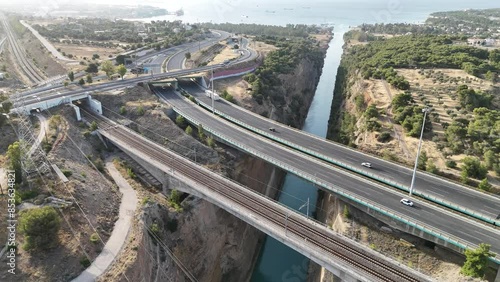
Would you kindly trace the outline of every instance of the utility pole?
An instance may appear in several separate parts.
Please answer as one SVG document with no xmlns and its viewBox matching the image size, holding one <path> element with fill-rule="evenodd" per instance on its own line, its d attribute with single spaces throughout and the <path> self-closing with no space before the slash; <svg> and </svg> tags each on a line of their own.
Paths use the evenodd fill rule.
<svg viewBox="0 0 500 282">
<path fill-rule="evenodd" d="M 212 113 L 215 114 L 214 96 L 215 95 L 214 88 L 214 68 L 212 64 L 212 70 L 211 68 L 212 73 L 212 77 L 211 81 L 212 91 L 211 95 L 212 101 Z"/>
<path fill-rule="evenodd" d="M 429 108 L 425 108 L 421 110 L 424 114 L 422 126 L 419 143 L 417 153 L 416 159 L 415 161 L 413 173 L 411 183 L 409 190 L 409 194 L 410 198 L 412 196 L 415 179 L 417 167 L 418 165 L 419 157 L 421 149 L 423 133 L 424 132 L 426 116 L 429 111 L 430 113 L 430 109 Z"/>
</svg>

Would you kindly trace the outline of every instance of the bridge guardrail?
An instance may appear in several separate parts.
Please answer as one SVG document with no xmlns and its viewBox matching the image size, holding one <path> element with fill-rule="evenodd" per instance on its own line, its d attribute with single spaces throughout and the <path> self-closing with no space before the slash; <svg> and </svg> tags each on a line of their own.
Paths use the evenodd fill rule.
<svg viewBox="0 0 500 282">
<path fill-rule="evenodd" d="M 255 156 L 265 160 L 277 166 L 290 172 L 311 182 L 326 188 L 350 200 L 368 207 L 394 219 L 416 228 L 426 233 L 436 237 L 454 245 L 462 249 L 476 249 L 478 246 L 472 243 L 464 241 L 457 237 L 444 232 L 435 230 L 430 226 L 415 220 L 412 221 L 405 219 L 405 216 L 397 212 L 387 209 L 380 208 L 376 203 L 362 197 L 352 195 L 341 188 L 331 184 L 317 180 L 315 176 L 302 172 L 286 164 L 268 156 L 259 153 L 217 132 L 209 127 L 204 126 L 203 129 L 207 131 L 228 143 L 242 149 Z M 195 125 L 202 124 L 200 122 L 173 106 L 174 111 Z M 500 264 L 500 259 L 496 253 L 494 257 L 489 258 L 495 263 Z"/>
<path fill-rule="evenodd" d="M 227 182 L 249 193 L 257 196 L 257 198 L 261 197 L 286 210 L 289 218 L 293 213 L 298 217 L 306 218 L 308 224 L 313 226 L 320 227 L 328 230 L 328 232 L 332 233 L 343 241 L 348 242 L 356 247 L 360 247 L 363 252 L 372 253 L 378 256 L 384 256 L 386 260 L 391 261 L 395 265 L 402 266 L 401 263 L 392 258 L 388 257 L 381 253 L 371 249 L 354 239 L 348 237 L 343 234 L 332 229 L 326 224 L 311 217 L 307 217 L 299 211 L 289 207 L 268 196 L 251 189 L 246 188 L 236 181 L 218 173 L 210 171 L 201 164 L 195 162 L 202 170 L 206 170 L 213 174 L 215 174 Z M 182 158 L 192 163 L 192 160 L 186 156 L 181 154 L 178 152 L 167 149 L 173 155 L 171 160 L 175 161 L 177 156 L 177 158 Z M 122 125 L 122 128 L 134 135 L 138 136 L 138 133 Z M 236 210 L 240 209 L 240 205 L 236 206 L 231 203 L 227 204 L 232 210 Z M 139 137 L 156 144 L 157 146 L 165 148 L 149 138 L 144 136 Z M 109 138 L 109 133 L 104 129 L 100 128 L 101 133 Z M 252 217 L 257 220 L 259 220 L 252 215 L 248 217 Z M 422 275 L 418 272 L 414 272 L 418 275 Z M 303 236 L 298 238 L 303 239 Z M 268 235 L 274 237 L 274 236 L 270 234 Z M 178 180 L 182 181 L 184 180 L 180 179 Z"/>
<path fill-rule="evenodd" d="M 238 120 L 216 109 L 215 108 L 215 113 L 224 118 L 243 127 L 255 132 L 270 139 L 315 157 L 359 174 L 389 185 L 404 191 L 409 192 L 409 187 L 402 184 L 359 169 L 334 159 L 328 157 L 312 150 L 303 147 L 278 137 L 263 130 L 254 127 Z M 437 197 L 422 193 L 417 190 L 413 192 L 413 194 L 438 204 L 468 215 L 494 225 L 500 226 L 500 222 L 492 218 L 460 206 L 456 205 Z M 211 106 L 196 98 L 195 99 L 196 102 L 203 107 L 209 110 L 212 110 Z"/>
</svg>

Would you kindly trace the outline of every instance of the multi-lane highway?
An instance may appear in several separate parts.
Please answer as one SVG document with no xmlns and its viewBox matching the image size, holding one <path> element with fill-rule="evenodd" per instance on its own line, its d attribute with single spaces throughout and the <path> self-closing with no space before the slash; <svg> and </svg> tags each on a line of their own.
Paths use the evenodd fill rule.
<svg viewBox="0 0 500 282">
<path fill-rule="evenodd" d="M 476 245 L 483 243 L 491 244 L 493 252 L 500 253 L 500 232 L 491 227 L 469 220 L 424 202 L 416 201 L 416 207 L 409 207 L 402 205 L 399 201 L 404 194 L 354 175 L 348 171 L 344 171 L 306 155 L 284 147 L 231 124 L 219 117 L 213 115 L 194 104 L 174 94 L 172 90 L 157 89 L 157 93 L 177 110 L 203 124 L 203 128 L 210 128 L 236 143 L 244 145 L 247 152 L 255 155 L 266 156 L 275 163 L 291 171 L 298 171 L 315 179 L 323 185 L 327 191 L 339 190 L 365 200 L 378 207 L 389 210 L 395 214 L 433 230 L 438 233 L 447 234 L 452 238 Z"/>
<path fill-rule="evenodd" d="M 255 129 L 262 131 L 272 137 L 286 141 L 304 149 L 301 151 L 312 151 L 326 159 L 334 159 L 365 172 L 409 187 L 412 175 L 412 170 L 404 166 L 356 151 L 325 139 L 323 139 L 260 116 L 228 102 L 222 100 L 215 103 L 215 108 L 233 118 Z M 487 217 L 500 223 L 500 197 L 480 192 L 432 175 L 419 172 L 416 177 L 414 193 L 428 195 L 462 207 L 467 210 Z M 205 96 L 204 90 L 194 83 L 190 82 L 179 83 L 183 89 L 208 105 L 211 105 L 210 98 Z M 372 164 L 371 170 L 361 166 L 361 162 L 368 162 Z M 275 128 L 274 132 L 269 131 L 270 127 Z"/>
</svg>

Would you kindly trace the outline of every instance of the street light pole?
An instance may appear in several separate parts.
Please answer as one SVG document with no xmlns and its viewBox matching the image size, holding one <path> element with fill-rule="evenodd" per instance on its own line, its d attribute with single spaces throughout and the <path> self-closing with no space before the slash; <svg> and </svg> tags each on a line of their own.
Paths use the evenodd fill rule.
<svg viewBox="0 0 500 282">
<path fill-rule="evenodd" d="M 212 70 L 211 68 L 212 74 L 212 78 L 211 82 L 212 90 L 211 96 L 212 100 L 212 111 L 213 115 L 215 113 L 214 102 L 214 94 L 215 96 L 214 89 L 214 68 L 212 64 Z"/>
<path fill-rule="evenodd" d="M 412 196 L 415 179 L 417 167 L 418 165 L 419 157 L 421 149 L 423 133 L 424 132 L 426 116 L 427 114 L 430 110 L 429 108 L 425 108 L 421 110 L 424 114 L 422 126 L 419 143 L 418 146 L 417 154 L 414 167 L 411 183 L 409 191 L 409 195 L 410 197 Z"/>
</svg>

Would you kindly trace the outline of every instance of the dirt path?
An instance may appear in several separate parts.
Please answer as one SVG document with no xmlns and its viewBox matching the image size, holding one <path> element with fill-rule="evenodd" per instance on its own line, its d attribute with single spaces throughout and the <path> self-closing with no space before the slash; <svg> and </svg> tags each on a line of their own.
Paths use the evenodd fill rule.
<svg viewBox="0 0 500 282">
<path fill-rule="evenodd" d="M 34 151 L 40 144 L 45 136 L 46 136 L 48 129 L 48 124 L 47 119 L 42 115 L 38 114 L 34 115 L 39 119 L 40 123 L 40 128 L 39 133 L 36 139 L 34 144 L 31 147 L 28 153 L 28 155 L 31 155 Z"/>
<path fill-rule="evenodd" d="M 111 235 L 103 250 L 99 255 L 92 263 L 90 267 L 88 268 L 72 281 L 75 282 L 92 282 L 96 280 L 96 278 L 104 274 L 114 261 L 124 246 L 125 242 L 127 242 L 128 235 L 131 227 L 133 216 L 137 207 L 137 194 L 127 181 L 116 168 L 111 158 L 106 159 L 106 167 L 110 175 L 118 186 L 122 196 L 119 212 L 119 217 L 115 225 Z"/>
<path fill-rule="evenodd" d="M 394 121 L 392 117 L 392 107 L 390 106 L 386 109 L 388 110 L 387 115 L 388 122 L 390 122 L 393 126 L 393 131 L 407 160 L 412 156 L 408 149 L 407 145 L 404 139 L 402 131 L 401 126 Z M 392 95 L 388 85 L 386 81 L 384 80 L 383 79 L 383 84 L 387 94 L 389 97 L 390 101 L 392 101 Z"/>
</svg>

